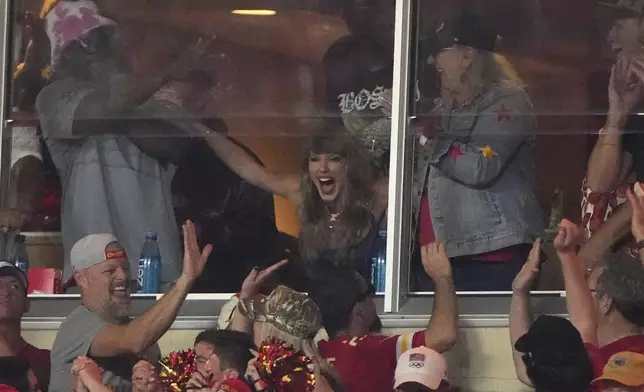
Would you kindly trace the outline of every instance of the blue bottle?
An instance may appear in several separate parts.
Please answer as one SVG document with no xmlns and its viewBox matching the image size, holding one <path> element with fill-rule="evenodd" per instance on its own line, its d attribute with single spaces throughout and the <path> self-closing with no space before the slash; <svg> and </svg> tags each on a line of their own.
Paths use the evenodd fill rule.
<svg viewBox="0 0 644 392">
<path fill-rule="evenodd" d="M 159 293 L 160 289 L 161 273 L 161 258 L 159 248 L 157 242 L 157 233 L 153 232 L 145 232 L 145 242 L 142 249 L 139 260 L 137 278 L 138 293 L 153 294 Z"/>
<path fill-rule="evenodd" d="M 372 259 L 372 283 L 377 293 L 382 293 L 385 291 L 386 275 L 386 247 L 387 231 L 379 231 L 378 237 L 375 242 L 374 251 L 374 255 Z"/>
<path fill-rule="evenodd" d="M 15 235 L 15 254 L 13 259 L 13 263 L 16 267 L 20 269 L 26 274 L 27 274 L 29 267 L 29 262 L 26 248 L 25 243 L 25 239 L 26 239 L 24 235 Z"/>
</svg>

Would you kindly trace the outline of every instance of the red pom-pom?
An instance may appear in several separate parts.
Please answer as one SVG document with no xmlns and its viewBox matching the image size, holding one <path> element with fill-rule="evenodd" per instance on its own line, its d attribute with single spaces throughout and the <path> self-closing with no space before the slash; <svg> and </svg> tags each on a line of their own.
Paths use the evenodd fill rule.
<svg viewBox="0 0 644 392">
<path fill-rule="evenodd" d="M 160 380 L 163 385 L 166 392 L 181 392 L 185 391 L 186 384 L 189 380 L 193 372 L 196 372 L 196 360 L 194 350 L 185 350 L 172 352 L 160 361 Z"/>
<path fill-rule="evenodd" d="M 260 377 L 266 384 L 269 390 L 276 392 L 311 392 L 314 390 L 316 381 L 315 374 L 315 365 L 312 360 L 301 352 L 296 350 L 285 342 L 275 338 L 270 338 L 261 345 L 258 352 L 259 353 L 254 365 Z"/>
</svg>

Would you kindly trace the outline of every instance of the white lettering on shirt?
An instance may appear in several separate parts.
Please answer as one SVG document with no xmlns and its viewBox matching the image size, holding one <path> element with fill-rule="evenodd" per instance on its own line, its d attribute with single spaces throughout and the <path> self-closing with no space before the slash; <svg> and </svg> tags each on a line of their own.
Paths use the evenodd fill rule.
<svg viewBox="0 0 644 392">
<path fill-rule="evenodd" d="M 364 89 L 357 93 L 353 92 L 344 93 L 338 95 L 339 102 L 338 106 L 343 114 L 349 113 L 355 110 L 360 111 L 367 109 L 374 110 L 381 107 L 380 98 L 386 89 L 382 86 L 378 86 L 372 92 Z"/>
</svg>

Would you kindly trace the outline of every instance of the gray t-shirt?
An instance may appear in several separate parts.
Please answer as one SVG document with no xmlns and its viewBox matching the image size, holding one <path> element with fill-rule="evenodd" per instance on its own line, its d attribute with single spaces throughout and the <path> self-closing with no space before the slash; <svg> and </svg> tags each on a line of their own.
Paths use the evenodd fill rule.
<svg viewBox="0 0 644 392">
<path fill-rule="evenodd" d="M 94 338 L 102 328 L 110 324 L 81 304 L 70 314 L 61 325 L 57 333 L 51 352 L 51 372 L 49 392 L 71 392 L 75 386 L 75 379 L 71 372 L 72 363 L 79 356 L 88 356 L 90 348 Z M 141 358 L 155 365 L 161 358 L 160 351 L 158 345 L 154 343 L 140 358 L 134 355 L 123 355 L 107 358 L 93 358 L 103 370 L 103 383 L 111 387 L 117 392 L 124 391 L 130 392 L 132 387 L 131 380 L 133 367 Z"/>
<path fill-rule="evenodd" d="M 72 127 L 76 110 L 83 99 L 98 89 L 92 84 L 71 79 L 64 79 L 53 83 L 41 91 L 37 98 L 36 105 L 44 137 L 61 178 L 62 190 L 62 230 L 65 259 L 64 280 L 71 276 L 71 268 L 68 257 L 73 244 L 84 236 L 94 233 L 107 233 L 115 235 L 125 248 L 130 262 L 131 278 L 135 279 L 138 260 L 145 238 L 144 233 L 151 230 L 157 232 L 162 262 L 162 282 L 166 285 L 174 281 L 180 275 L 182 258 L 180 237 L 172 206 L 171 181 L 176 168 L 171 164 L 164 165 L 144 153 L 125 135 L 111 134 L 74 138 Z M 163 106 L 157 104 L 155 108 L 135 112 L 144 117 L 163 116 Z"/>
</svg>

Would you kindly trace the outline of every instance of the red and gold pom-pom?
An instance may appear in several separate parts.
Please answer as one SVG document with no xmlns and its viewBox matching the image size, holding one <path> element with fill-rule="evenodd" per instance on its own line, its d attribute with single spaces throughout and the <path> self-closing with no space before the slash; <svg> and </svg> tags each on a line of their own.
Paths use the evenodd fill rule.
<svg viewBox="0 0 644 392">
<path fill-rule="evenodd" d="M 261 345 L 258 352 L 258 356 L 254 364 L 260 377 L 272 392 L 311 392 L 314 390 L 316 381 L 315 372 L 315 365 L 312 360 L 301 352 L 296 350 L 285 342 L 275 338 L 270 338 Z"/>
<path fill-rule="evenodd" d="M 194 350 L 185 350 L 172 352 L 167 356 L 162 359 L 159 363 L 160 367 L 160 380 L 163 385 L 166 392 L 181 392 L 185 391 L 186 384 L 189 380 L 193 372 L 196 371 L 196 362 Z"/>
</svg>

